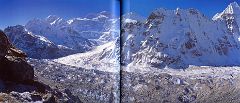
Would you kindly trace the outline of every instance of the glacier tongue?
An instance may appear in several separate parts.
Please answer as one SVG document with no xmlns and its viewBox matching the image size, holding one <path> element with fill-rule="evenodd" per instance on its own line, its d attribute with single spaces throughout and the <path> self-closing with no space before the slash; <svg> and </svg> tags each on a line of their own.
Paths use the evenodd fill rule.
<svg viewBox="0 0 240 103">
<path fill-rule="evenodd" d="M 119 72 L 120 68 L 120 65 L 118 61 L 119 56 L 118 51 L 119 53 L 119 40 L 117 40 L 115 41 L 109 42 L 97 47 L 94 49 L 85 53 L 81 53 L 75 54 L 60 58 L 54 60 L 55 62 L 63 64 L 72 66 L 85 68 L 88 69 L 95 69 L 103 71 L 112 72 Z"/>
</svg>

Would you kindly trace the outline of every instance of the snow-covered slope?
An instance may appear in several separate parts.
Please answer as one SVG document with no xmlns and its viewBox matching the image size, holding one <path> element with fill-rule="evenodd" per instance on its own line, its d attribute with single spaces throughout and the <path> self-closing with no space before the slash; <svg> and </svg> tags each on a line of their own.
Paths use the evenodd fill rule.
<svg viewBox="0 0 240 103">
<path fill-rule="evenodd" d="M 117 40 L 103 44 L 104 45 L 99 46 L 92 50 L 85 53 L 80 53 L 71 55 L 57 59 L 54 60 L 55 62 L 67 65 L 89 69 L 95 69 L 103 71 L 112 72 L 119 72 L 120 68 L 119 59 L 120 57 L 119 52 L 120 52 L 119 48 L 119 44 L 120 42 L 118 38 Z"/>
<path fill-rule="evenodd" d="M 96 45 L 96 43 L 92 41 L 88 40 L 89 39 L 85 36 L 79 35 L 81 34 L 74 29 L 71 29 L 74 27 L 68 26 L 68 22 L 59 17 L 55 16 L 49 16 L 45 19 L 35 19 L 31 20 L 25 25 L 26 29 L 35 34 L 43 36 L 47 38 L 51 41 L 59 45 L 67 46 L 68 47 L 73 49 L 77 49 L 81 51 L 85 51 L 90 49 L 92 46 Z M 86 29 L 87 31 L 87 28 Z"/>
<path fill-rule="evenodd" d="M 144 21 L 140 21 L 130 18 L 131 20 L 127 18 L 123 18 L 122 29 L 123 33 L 122 36 L 123 40 L 122 63 L 127 64 L 133 65 L 152 66 L 159 68 L 163 68 L 167 66 L 173 68 L 185 68 L 190 65 L 195 65 L 222 66 L 227 66 L 240 65 L 240 53 L 239 46 L 231 32 L 228 32 L 228 27 L 222 22 L 217 22 L 210 19 L 205 16 L 197 10 L 193 9 L 184 9 L 168 10 L 160 8 L 152 12 L 148 18 Z"/>
</svg>

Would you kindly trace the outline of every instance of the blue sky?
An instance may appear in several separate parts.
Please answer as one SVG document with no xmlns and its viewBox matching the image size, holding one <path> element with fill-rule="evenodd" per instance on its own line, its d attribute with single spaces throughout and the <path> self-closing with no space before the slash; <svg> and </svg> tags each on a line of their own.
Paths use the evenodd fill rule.
<svg viewBox="0 0 240 103">
<path fill-rule="evenodd" d="M 0 30 L 8 26 L 20 24 L 23 25 L 29 20 L 35 18 L 44 18 L 50 15 L 57 15 L 66 19 L 71 19 L 69 18 L 84 16 L 90 13 L 96 13 L 102 11 L 107 11 L 111 12 L 114 11 L 117 15 L 119 12 L 119 0 L 0 0 Z M 189 8 L 195 8 L 199 10 L 210 18 L 211 17 L 218 12 L 222 12 L 226 8 L 228 4 L 235 1 L 240 4 L 240 0 L 122 0 L 124 5 L 124 12 L 128 11 L 135 12 L 142 16 L 147 17 L 151 12 L 157 8 L 161 8 L 161 7 L 169 9 L 175 9 L 178 7 L 186 9 Z"/>
<path fill-rule="evenodd" d="M 176 9 L 177 7 L 185 9 L 190 8 L 195 8 L 197 9 L 206 15 L 210 18 L 216 14 L 216 13 L 221 12 L 232 2 L 236 1 L 239 5 L 240 4 L 240 0 L 123 0 L 124 7 L 123 5 L 124 11 L 125 12 L 129 11 L 134 12 L 142 16 L 147 17 L 151 12 L 157 8 Z"/>
<path fill-rule="evenodd" d="M 115 13 L 117 14 L 120 12 L 119 9 L 119 4 L 118 0 L 0 0 L 0 29 L 2 29 L 8 26 L 13 25 L 21 24 L 22 25 L 26 24 L 27 21 L 34 18 L 44 18 L 48 16 L 49 15 L 56 15 L 61 17 L 65 19 L 71 19 L 69 18 L 84 16 L 90 13 L 95 13 L 103 11 L 107 11 L 111 12 L 116 11 Z M 113 6 L 118 6 L 116 7 Z M 111 8 L 116 8 L 114 9 Z"/>
</svg>

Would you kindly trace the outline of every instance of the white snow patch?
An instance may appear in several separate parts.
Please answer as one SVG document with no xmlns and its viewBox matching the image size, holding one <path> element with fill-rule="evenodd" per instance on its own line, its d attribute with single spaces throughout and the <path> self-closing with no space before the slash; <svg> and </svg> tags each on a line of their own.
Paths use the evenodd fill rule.
<svg viewBox="0 0 240 103">
<path fill-rule="evenodd" d="M 130 19 L 126 19 L 125 22 L 128 23 L 137 23 L 137 20 Z"/>
</svg>

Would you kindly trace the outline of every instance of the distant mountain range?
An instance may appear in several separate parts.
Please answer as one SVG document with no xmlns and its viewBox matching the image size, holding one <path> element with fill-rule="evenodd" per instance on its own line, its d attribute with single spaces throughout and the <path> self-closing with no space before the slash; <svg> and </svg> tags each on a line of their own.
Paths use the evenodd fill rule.
<svg viewBox="0 0 240 103">
<path fill-rule="evenodd" d="M 57 16 L 51 15 L 44 19 L 36 19 L 30 20 L 26 25 L 8 26 L 4 31 L 7 35 L 12 43 L 22 50 L 27 53 L 29 57 L 37 59 L 52 59 L 61 57 L 76 53 L 85 52 L 90 50 L 109 41 L 114 41 L 117 36 L 118 38 L 119 32 L 118 28 L 119 26 L 119 18 L 112 17 L 110 13 L 104 11 L 99 13 L 95 14 L 88 15 L 85 17 L 74 18 L 69 20 L 65 20 Z"/>
</svg>

